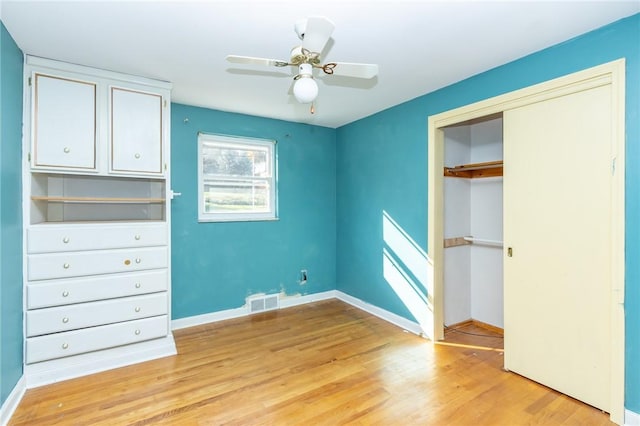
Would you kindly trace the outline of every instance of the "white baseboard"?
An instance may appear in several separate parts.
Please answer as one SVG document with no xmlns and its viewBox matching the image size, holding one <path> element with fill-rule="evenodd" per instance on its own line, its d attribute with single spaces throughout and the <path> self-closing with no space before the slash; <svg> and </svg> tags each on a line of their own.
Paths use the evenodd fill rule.
<svg viewBox="0 0 640 426">
<path fill-rule="evenodd" d="M 20 377 L 20 378 L 9 395 L 0 408 L 0 425 L 6 426 L 12 415 L 19 404 L 26 390 L 26 380 L 24 375 Z"/>
<path fill-rule="evenodd" d="M 625 426 L 640 426 L 640 414 L 627 409 L 626 411 L 625 409 L 625 415 L 624 422 Z"/>
<path fill-rule="evenodd" d="M 231 319 L 250 315 L 246 306 L 229 309 L 220 311 L 172 320 L 171 323 L 172 330 L 176 330 L 205 324 L 215 322 Z M 317 301 L 330 299 L 336 297 L 334 290 L 306 295 L 280 296 L 280 308 L 286 308 L 309 303 Z"/>
<path fill-rule="evenodd" d="M 425 331 L 421 329 L 420 325 L 403 317 L 363 301 L 340 291 L 336 290 L 336 298 L 342 301 L 369 313 L 388 322 L 415 334 L 422 336 L 426 335 Z"/>
<path fill-rule="evenodd" d="M 241 317 L 247 315 L 247 310 L 245 306 L 240 308 L 237 308 L 220 311 L 177 319 L 171 321 L 171 326 L 172 330 L 176 330 L 220 321 Z"/>
<path fill-rule="evenodd" d="M 280 300 L 280 308 L 286 308 L 334 298 L 342 301 L 415 334 L 422 336 L 426 335 L 418 323 L 409 320 L 405 318 L 368 303 L 337 290 L 328 291 L 306 295 L 282 296 Z M 241 317 L 250 315 L 247 309 L 244 305 L 243 307 L 230 309 L 221 311 L 189 317 L 177 319 L 172 321 L 172 329 L 174 330 Z"/>
<path fill-rule="evenodd" d="M 301 305 L 318 301 L 327 300 L 334 298 L 337 298 L 336 294 L 336 290 L 331 290 L 323 292 L 304 295 L 285 296 L 280 298 L 280 308 L 286 308 Z"/>
<path fill-rule="evenodd" d="M 25 367 L 26 387 L 32 388 L 108 370 L 176 354 L 175 342 L 171 334 L 163 338 L 151 340 L 125 346 L 63 358 L 27 365 Z"/>
</svg>

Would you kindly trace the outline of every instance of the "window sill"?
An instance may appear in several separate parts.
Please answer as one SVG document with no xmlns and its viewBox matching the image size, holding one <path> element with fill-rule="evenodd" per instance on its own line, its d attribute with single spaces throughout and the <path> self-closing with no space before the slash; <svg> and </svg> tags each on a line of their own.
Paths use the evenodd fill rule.
<svg viewBox="0 0 640 426">
<path fill-rule="evenodd" d="M 198 223 L 214 223 L 235 222 L 268 222 L 279 221 L 279 217 L 266 217 L 262 218 L 198 218 Z"/>
</svg>

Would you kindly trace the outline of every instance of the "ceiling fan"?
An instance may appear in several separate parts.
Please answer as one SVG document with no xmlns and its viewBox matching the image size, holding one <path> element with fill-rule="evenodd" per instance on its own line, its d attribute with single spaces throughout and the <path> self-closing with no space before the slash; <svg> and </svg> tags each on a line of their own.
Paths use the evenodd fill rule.
<svg viewBox="0 0 640 426">
<path fill-rule="evenodd" d="M 313 102 L 318 94 L 318 86 L 313 76 L 313 68 L 321 69 L 325 74 L 369 79 L 375 77 L 378 72 L 378 64 L 369 64 L 334 62 L 322 63 L 320 55 L 330 38 L 335 26 L 330 20 L 324 17 L 310 17 L 296 22 L 294 28 L 298 36 L 302 41 L 301 45 L 292 48 L 289 61 L 244 56 L 230 55 L 226 57 L 228 62 L 240 64 L 252 64 L 281 67 L 298 66 L 298 74 L 294 76 L 293 93 L 297 101 L 304 104 Z M 315 112 L 312 104 L 311 113 Z"/>
</svg>

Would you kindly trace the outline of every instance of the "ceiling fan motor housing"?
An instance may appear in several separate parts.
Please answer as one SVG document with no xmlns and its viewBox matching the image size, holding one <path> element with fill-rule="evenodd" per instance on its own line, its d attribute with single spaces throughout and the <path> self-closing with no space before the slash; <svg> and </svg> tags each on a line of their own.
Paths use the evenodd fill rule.
<svg viewBox="0 0 640 426">
<path fill-rule="evenodd" d="M 302 63 L 300 64 L 299 65 L 299 72 L 295 79 L 297 79 L 301 77 L 312 77 L 312 70 L 313 68 L 311 64 L 306 63 Z"/>
<path fill-rule="evenodd" d="M 290 57 L 290 64 L 297 65 L 302 63 L 306 63 L 314 65 L 320 65 L 320 57 L 319 53 L 309 51 L 305 49 L 301 46 L 296 46 L 291 50 Z"/>
</svg>

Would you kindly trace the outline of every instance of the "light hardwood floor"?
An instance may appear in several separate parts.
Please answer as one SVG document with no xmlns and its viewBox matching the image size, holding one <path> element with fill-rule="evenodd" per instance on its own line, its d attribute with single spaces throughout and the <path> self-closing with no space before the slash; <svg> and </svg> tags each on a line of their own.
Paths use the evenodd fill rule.
<svg viewBox="0 0 640 426">
<path fill-rule="evenodd" d="M 446 342 L 435 344 L 334 299 L 282 310 L 179 330 L 175 334 L 179 355 L 28 390 L 9 425 L 317 425 L 355 424 L 360 425 L 510 425 L 528 424 L 555 425 L 609 425 L 608 415 L 520 376 L 502 370 L 501 339 L 448 332 Z M 488 334 L 492 332 L 470 326 L 461 330 Z"/>
</svg>

